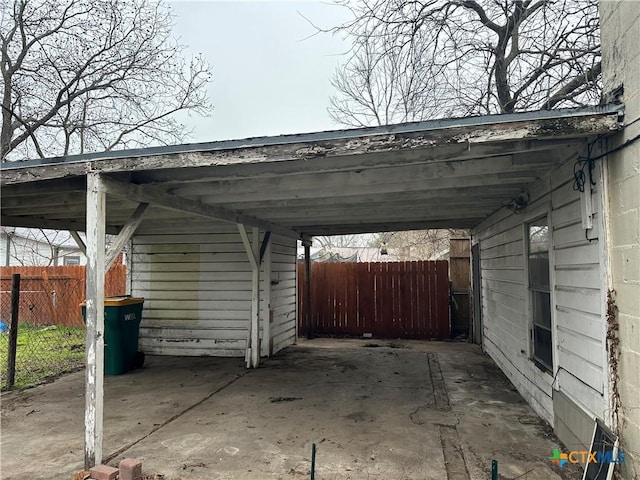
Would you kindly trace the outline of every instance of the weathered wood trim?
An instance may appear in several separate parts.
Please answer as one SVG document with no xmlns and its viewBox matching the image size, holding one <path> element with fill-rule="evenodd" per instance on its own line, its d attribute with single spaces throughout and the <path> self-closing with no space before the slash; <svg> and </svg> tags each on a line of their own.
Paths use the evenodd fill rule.
<svg viewBox="0 0 640 480">
<path fill-rule="evenodd" d="M 258 368 L 260 354 L 259 339 L 259 330 L 260 302 L 259 296 L 260 284 L 260 272 L 259 253 L 260 249 L 259 230 L 257 227 L 253 227 L 252 235 L 254 240 L 250 242 L 245 226 L 238 223 L 238 229 L 250 263 L 252 272 L 251 281 L 252 296 L 251 297 L 251 312 L 249 326 L 249 340 L 247 344 L 247 368 Z"/>
<path fill-rule="evenodd" d="M 255 217 L 249 216 L 220 207 L 204 204 L 198 201 L 184 198 L 150 188 L 123 182 L 109 178 L 103 178 L 104 183 L 107 193 L 143 203 L 155 204 L 169 209 L 176 210 L 232 223 L 248 225 L 269 230 L 284 236 L 299 238 L 300 234 L 296 231 L 279 226 Z"/>
<path fill-rule="evenodd" d="M 106 254 L 105 263 L 105 271 L 108 270 L 111 265 L 115 260 L 120 252 L 131 238 L 142 221 L 145 212 L 150 204 L 141 202 L 131 216 L 129 220 L 122 229 L 115 240 L 109 248 Z"/>
<path fill-rule="evenodd" d="M 102 462 L 103 408 L 104 342 L 104 302 L 106 197 L 100 174 L 90 173 L 87 177 L 87 211 L 86 215 L 87 233 L 86 298 L 86 369 L 85 414 L 85 444 L 84 461 L 86 470 Z"/>
<path fill-rule="evenodd" d="M 239 232 L 252 269 L 258 268 L 258 261 L 256 257 L 253 252 L 253 248 L 250 241 L 247 233 L 246 228 L 243 224 L 238 224 Z"/>
<path fill-rule="evenodd" d="M 96 154 L 86 161 L 79 160 L 33 166 L 18 167 L 13 165 L 4 168 L 1 183 L 5 185 L 77 175 L 83 175 L 91 171 L 107 173 L 112 172 L 167 169 L 295 160 L 312 160 L 379 152 L 387 152 L 402 149 L 432 148 L 457 144 L 471 149 L 478 145 L 518 140 L 555 139 L 561 136 L 567 138 L 584 137 L 611 133 L 619 127 L 617 113 L 593 113 L 579 116 L 518 120 L 507 122 L 485 123 L 478 125 L 451 126 L 408 132 L 363 134 L 353 137 L 312 139 L 289 143 L 278 143 L 266 145 L 252 145 L 215 149 L 208 151 L 194 151 L 119 158 L 107 153 L 104 158 L 96 158 Z"/>
<path fill-rule="evenodd" d="M 78 247 L 85 256 L 86 256 L 86 246 L 84 242 L 80 236 L 77 231 L 71 230 L 69 233 L 76 243 Z"/>
</svg>

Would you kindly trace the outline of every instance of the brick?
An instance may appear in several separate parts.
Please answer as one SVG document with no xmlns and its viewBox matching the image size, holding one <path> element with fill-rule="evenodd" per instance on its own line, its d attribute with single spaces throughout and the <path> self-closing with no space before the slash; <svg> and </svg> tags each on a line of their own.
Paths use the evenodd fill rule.
<svg viewBox="0 0 640 480">
<path fill-rule="evenodd" d="M 119 470 L 116 468 L 109 466 L 100 464 L 90 469 L 91 478 L 95 480 L 115 480 L 118 478 Z"/>
<path fill-rule="evenodd" d="M 142 480 L 142 464 L 139 460 L 131 458 L 126 458 L 119 463 L 120 480 Z"/>
</svg>

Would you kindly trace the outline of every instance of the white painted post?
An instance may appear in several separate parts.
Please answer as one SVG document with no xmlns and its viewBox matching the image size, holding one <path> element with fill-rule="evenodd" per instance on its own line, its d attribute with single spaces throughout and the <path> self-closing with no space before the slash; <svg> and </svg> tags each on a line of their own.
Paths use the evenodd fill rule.
<svg viewBox="0 0 640 480">
<path fill-rule="evenodd" d="M 105 230 L 106 198 L 99 173 L 87 173 L 86 221 L 86 251 L 87 255 L 86 276 L 86 372 L 85 415 L 85 470 L 102 463 L 103 405 L 104 347 L 104 287 L 105 265 Z"/>
<path fill-rule="evenodd" d="M 252 289 L 251 326 L 251 363 L 253 368 L 257 368 L 259 364 L 260 354 L 259 320 L 260 314 L 260 297 L 259 293 L 260 287 L 260 247 L 259 228 L 253 227 L 252 231 L 253 235 L 252 248 L 254 257 L 256 261 L 252 269 Z"/>
<path fill-rule="evenodd" d="M 271 255 L 272 241 L 270 239 L 266 247 L 262 261 L 264 277 L 263 280 L 263 303 L 264 307 L 263 311 L 264 315 L 262 323 L 263 324 L 262 335 L 262 355 L 268 357 L 271 355 L 272 344 L 271 340 L 270 325 L 272 316 L 271 301 L 271 284 L 272 276 Z"/>
</svg>

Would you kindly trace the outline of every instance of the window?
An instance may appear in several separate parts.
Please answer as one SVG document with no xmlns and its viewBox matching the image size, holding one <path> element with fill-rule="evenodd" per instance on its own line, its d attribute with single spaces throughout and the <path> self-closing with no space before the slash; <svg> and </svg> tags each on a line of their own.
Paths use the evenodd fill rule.
<svg viewBox="0 0 640 480">
<path fill-rule="evenodd" d="M 78 265 L 80 265 L 80 257 L 78 256 L 65 256 L 64 258 L 64 262 L 63 262 L 65 266 Z"/>
<path fill-rule="evenodd" d="M 532 359 L 543 370 L 552 371 L 553 365 L 550 285 L 549 250 L 550 243 L 547 218 L 545 217 L 527 224 L 528 285 L 530 298 L 530 310 L 532 321 Z"/>
</svg>

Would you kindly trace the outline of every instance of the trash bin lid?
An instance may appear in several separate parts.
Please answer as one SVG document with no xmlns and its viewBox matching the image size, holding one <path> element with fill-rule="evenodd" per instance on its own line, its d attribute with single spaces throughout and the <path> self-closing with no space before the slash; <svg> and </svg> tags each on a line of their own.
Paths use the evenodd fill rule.
<svg viewBox="0 0 640 480">
<path fill-rule="evenodd" d="M 135 304 L 139 304 L 144 302 L 144 298 L 138 297 L 120 296 L 115 297 L 106 297 L 104 300 L 104 306 L 122 306 Z M 86 300 L 79 305 L 85 308 L 86 304 Z"/>
<path fill-rule="evenodd" d="M 139 304 L 144 302 L 144 298 L 131 297 L 125 296 L 119 297 L 106 297 L 104 301 L 104 306 L 121 306 L 135 304 Z"/>
</svg>

